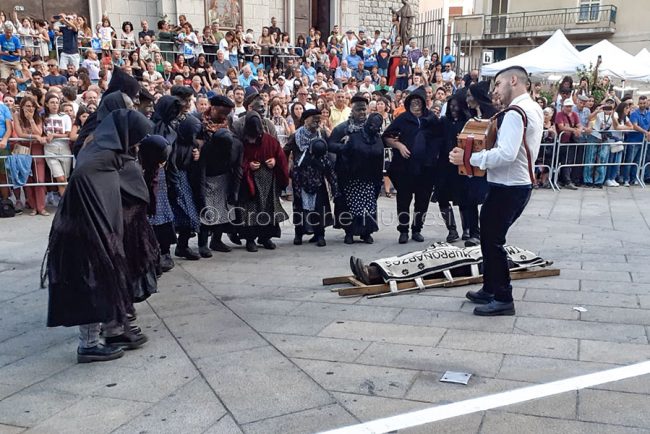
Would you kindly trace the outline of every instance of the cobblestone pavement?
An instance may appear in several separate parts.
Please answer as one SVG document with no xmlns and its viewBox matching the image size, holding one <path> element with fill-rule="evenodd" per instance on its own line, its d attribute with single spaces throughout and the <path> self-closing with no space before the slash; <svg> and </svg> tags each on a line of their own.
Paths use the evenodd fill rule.
<svg viewBox="0 0 650 434">
<path fill-rule="evenodd" d="M 328 231 L 328 247 L 291 246 L 293 231 L 285 226 L 278 250 L 249 254 L 242 248 L 198 262 L 178 261 L 175 269 L 160 281 L 160 292 L 138 307 L 139 324 L 151 339 L 147 345 L 113 362 L 78 365 L 75 358 L 76 329 L 45 328 L 47 292 L 38 288 L 38 274 L 50 224 L 49 218 L 24 216 L 0 222 L 0 433 L 36 432 L 203 433 L 310 433 L 419 409 L 648 360 L 650 356 L 650 190 L 618 188 L 609 190 L 537 191 L 518 224 L 513 228 L 508 242 L 540 253 L 563 270 L 559 277 L 515 281 L 516 317 L 476 318 L 464 298 L 467 287 L 431 290 L 418 294 L 379 299 L 341 298 L 320 285 L 322 277 L 346 274 L 349 254 L 369 259 L 421 248 L 422 244 L 397 245 L 395 227 L 382 227 L 374 245 L 343 245 L 341 232 Z M 456 418 L 403 431 L 410 433 L 650 433 L 650 375 L 645 376 Z M 446 369 L 474 374 L 467 387 L 437 381 Z M 442 239 L 446 233 L 439 220 L 431 219 L 424 232 L 428 242 Z M 394 199 L 380 198 L 381 210 L 393 211 Z M 583 314 L 572 309 L 575 305 L 588 309 Z"/>
</svg>

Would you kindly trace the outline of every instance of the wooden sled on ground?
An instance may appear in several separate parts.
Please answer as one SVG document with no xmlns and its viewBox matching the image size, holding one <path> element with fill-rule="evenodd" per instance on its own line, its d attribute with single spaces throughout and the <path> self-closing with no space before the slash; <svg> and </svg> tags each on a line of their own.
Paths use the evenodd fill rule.
<svg viewBox="0 0 650 434">
<path fill-rule="evenodd" d="M 425 279 L 419 278 L 412 280 L 402 282 L 390 281 L 386 283 L 367 285 L 360 281 L 352 275 L 324 278 L 322 282 L 324 286 L 339 284 L 347 284 L 352 286 L 341 288 L 331 289 L 332 292 L 338 292 L 338 296 L 368 296 L 368 298 L 373 298 L 389 296 L 435 288 L 444 288 L 468 285 L 482 283 L 483 279 L 483 275 L 452 278 L 451 273 L 446 273 L 444 278 Z M 554 263 L 551 261 L 546 261 L 542 264 L 529 267 L 521 267 L 510 271 L 511 280 L 519 280 L 523 279 L 547 277 L 560 275 L 560 270 L 556 268 L 549 268 Z"/>
</svg>

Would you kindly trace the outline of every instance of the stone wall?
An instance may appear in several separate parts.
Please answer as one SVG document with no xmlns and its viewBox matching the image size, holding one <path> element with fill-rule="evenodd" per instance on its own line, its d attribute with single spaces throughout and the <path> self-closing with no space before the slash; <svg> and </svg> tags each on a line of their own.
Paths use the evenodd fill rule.
<svg viewBox="0 0 650 434">
<path fill-rule="evenodd" d="M 387 38 L 389 35 L 391 23 L 391 13 L 390 8 L 399 9 L 402 5 L 401 1 L 397 0 L 358 0 L 359 16 L 359 21 L 360 27 L 364 27 L 368 36 L 372 36 L 375 30 L 380 30 L 382 35 Z M 418 14 L 419 0 L 409 0 L 413 11 L 417 17 Z"/>
<path fill-rule="evenodd" d="M 136 33 L 141 30 L 140 21 L 145 18 L 148 22 L 151 29 L 156 29 L 156 24 L 162 14 L 163 0 L 103 0 L 101 14 L 107 14 L 119 37 L 121 34 L 121 26 L 124 21 L 130 21 L 133 25 Z"/>
</svg>

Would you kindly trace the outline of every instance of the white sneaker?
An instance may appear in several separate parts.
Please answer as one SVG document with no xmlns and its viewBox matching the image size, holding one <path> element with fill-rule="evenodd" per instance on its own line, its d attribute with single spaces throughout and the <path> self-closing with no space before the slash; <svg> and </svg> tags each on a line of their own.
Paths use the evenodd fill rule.
<svg viewBox="0 0 650 434">
<path fill-rule="evenodd" d="M 620 185 L 617 181 L 613 180 L 612 180 L 614 188 L 615 187 L 619 187 Z"/>
<path fill-rule="evenodd" d="M 607 187 L 614 187 L 615 185 L 615 181 L 611 180 L 606 180 L 604 184 Z"/>
<path fill-rule="evenodd" d="M 623 186 L 626 187 L 630 187 L 630 183 L 626 181 L 627 182 L 624 182 Z"/>
</svg>

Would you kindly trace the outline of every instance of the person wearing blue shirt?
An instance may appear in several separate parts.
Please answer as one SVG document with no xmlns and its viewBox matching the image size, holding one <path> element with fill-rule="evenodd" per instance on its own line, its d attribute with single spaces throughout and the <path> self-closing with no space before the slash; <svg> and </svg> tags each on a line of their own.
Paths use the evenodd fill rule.
<svg viewBox="0 0 650 434">
<path fill-rule="evenodd" d="M 252 73 L 251 67 L 247 64 L 242 68 L 242 73 L 238 76 L 239 85 L 245 88 L 250 87 L 251 85 L 251 81 L 255 78 Z"/>
<path fill-rule="evenodd" d="M 49 74 L 43 78 L 44 84 L 46 87 L 55 86 L 65 86 L 67 83 L 67 78 L 60 74 L 58 65 L 55 59 L 48 59 L 47 64 Z"/>
<path fill-rule="evenodd" d="M 455 58 L 454 56 L 450 54 L 450 47 L 448 46 L 444 48 L 444 53 L 445 53 L 442 58 L 442 64 L 445 65 L 449 63 L 454 64 L 455 62 Z"/>
<path fill-rule="evenodd" d="M 21 69 L 20 62 L 20 56 L 23 48 L 18 37 L 13 34 L 13 26 L 9 23 L 5 23 L 3 27 L 4 32 L 0 37 L 0 78 L 8 78 L 15 69 L 17 71 Z"/>
<path fill-rule="evenodd" d="M 377 61 L 376 54 L 374 48 L 370 43 L 368 39 L 367 44 L 364 48 L 363 52 L 364 60 L 364 66 L 367 70 L 371 70 L 373 66 L 377 66 Z"/>
<path fill-rule="evenodd" d="M 315 81 L 316 77 L 316 72 L 315 68 L 311 65 L 311 62 L 309 58 L 306 58 L 300 68 L 301 73 L 306 76 L 307 76 L 310 84 L 311 84 Z"/>
<path fill-rule="evenodd" d="M 369 71 L 365 69 L 365 66 L 363 61 L 359 61 L 356 67 L 353 71 L 352 75 L 359 83 L 363 81 L 366 76 L 370 76 L 370 72 Z"/>
<path fill-rule="evenodd" d="M 7 106 L 4 103 L 0 102 L 0 155 L 9 155 L 9 143 L 8 141 L 12 133 L 12 117 L 11 112 Z M 0 164 L 0 184 L 6 184 L 6 176 L 4 164 Z M 2 199 L 7 199 L 9 195 L 9 188 L 0 188 L 0 195 Z"/>
<path fill-rule="evenodd" d="M 358 63 L 363 61 L 363 60 L 354 50 L 353 53 L 349 55 L 348 55 L 346 59 L 349 67 L 353 70 L 357 68 Z"/>
<path fill-rule="evenodd" d="M 631 181 L 635 181 L 631 173 L 633 167 L 635 171 L 639 167 L 642 147 L 642 143 L 645 137 L 650 138 L 650 114 L 647 108 L 647 96 L 641 95 L 638 101 L 638 108 L 630 113 L 630 121 L 635 132 L 626 133 L 625 142 L 627 143 L 624 158 L 624 163 L 634 163 L 638 166 L 626 165 L 621 167 L 622 180 L 624 186 L 629 186 Z"/>
</svg>

